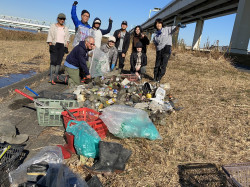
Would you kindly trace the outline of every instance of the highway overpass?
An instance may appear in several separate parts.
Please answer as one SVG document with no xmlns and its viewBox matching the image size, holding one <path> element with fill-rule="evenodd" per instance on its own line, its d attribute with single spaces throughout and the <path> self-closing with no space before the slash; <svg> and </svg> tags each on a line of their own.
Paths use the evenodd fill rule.
<svg viewBox="0 0 250 187">
<path fill-rule="evenodd" d="M 167 5 L 141 25 L 144 31 L 148 33 L 149 37 L 151 37 L 154 30 L 153 26 L 154 22 L 157 18 L 162 18 L 164 21 L 164 25 L 177 25 L 178 23 L 187 24 L 196 22 L 196 26 L 192 45 L 192 49 L 196 50 L 200 48 L 200 44 L 203 28 L 204 22 L 205 20 L 236 13 L 236 17 L 230 43 L 229 44 L 230 52 L 233 53 L 246 54 L 249 52 L 247 50 L 249 41 L 250 33 L 250 24 L 249 20 L 250 16 L 250 0 L 173 0 Z M 179 35 L 176 35 L 173 41 L 177 41 Z M 215 29 L 220 29 L 219 27 Z"/>
</svg>

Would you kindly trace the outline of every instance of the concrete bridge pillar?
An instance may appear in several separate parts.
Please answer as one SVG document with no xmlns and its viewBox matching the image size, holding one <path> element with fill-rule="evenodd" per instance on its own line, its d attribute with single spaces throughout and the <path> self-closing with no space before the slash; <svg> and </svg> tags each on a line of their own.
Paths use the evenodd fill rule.
<svg viewBox="0 0 250 187">
<path fill-rule="evenodd" d="M 178 40 L 178 38 L 179 32 L 175 32 L 175 33 L 172 38 L 173 47 L 174 45 L 176 47 Z M 178 16 L 177 15 L 174 19 L 174 23 L 173 26 L 177 26 L 179 24 L 177 23 L 181 23 L 181 18 Z"/>
<path fill-rule="evenodd" d="M 199 20 L 196 22 L 196 26 L 193 40 L 192 47 L 193 50 L 199 50 L 200 48 L 200 44 L 203 28 L 204 24 L 204 20 Z"/>
<path fill-rule="evenodd" d="M 148 31 L 146 34 L 149 40 L 150 41 L 151 41 L 153 32 L 151 31 L 152 32 Z"/>
<path fill-rule="evenodd" d="M 230 51 L 228 52 L 234 53 L 247 54 L 248 51 L 247 51 L 250 35 L 250 24 L 249 20 L 250 16 L 250 0 L 240 0 L 238 6 L 237 14 L 235 20 L 234 26 L 231 38 L 230 46 L 229 47 Z"/>
</svg>

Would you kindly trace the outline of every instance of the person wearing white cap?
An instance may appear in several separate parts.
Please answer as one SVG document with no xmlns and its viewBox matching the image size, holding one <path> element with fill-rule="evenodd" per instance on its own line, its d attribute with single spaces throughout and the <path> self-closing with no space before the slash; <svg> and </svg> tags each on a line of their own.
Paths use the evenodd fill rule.
<svg viewBox="0 0 250 187">
<path fill-rule="evenodd" d="M 101 48 L 100 48 L 103 52 L 108 53 L 109 60 L 110 66 L 110 67 L 111 72 L 114 68 L 116 63 L 118 51 L 116 47 L 114 46 L 116 41 L 116 38 L 114 36 L 110 36 L 108 40 L 108 43 L 101 46 Z"/>
<path fill-rule="evenodd" d="M 102 36 L 109 33 L 111 31 L 112 27 L 112 22 L 113 22 L 111 18 L 109 18 L 109 25 L 107 29 L 106 30 L 100 29 L 101 24 L 101 20 L 97 17 L 96 17 L 93 22 L 92 27 L 90 30 L 90 35 L 94 37 L 95 41 L 95 44 L 97 48 L 100 48 L 101 46 Z"/>
</svg>

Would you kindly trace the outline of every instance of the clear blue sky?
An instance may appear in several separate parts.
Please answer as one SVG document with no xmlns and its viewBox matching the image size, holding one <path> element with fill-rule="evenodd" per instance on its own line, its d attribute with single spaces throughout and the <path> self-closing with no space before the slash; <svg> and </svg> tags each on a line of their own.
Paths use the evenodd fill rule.
<svg viewBox="0 0 250 187">
<path fill-rule="evenodd" d="M 110 0 L 106 1 L 102 0 L 78 0 L 79 4 L 77 6 L 77 14 L 79 18 L 82 10 L 87 8 L 91 15 L 89 22 L 90 26 L 95 17 L 99 17 L 102 21 L 101 28 L 106 29 L 108 25 L 108 20 L 110 16 L 113 20 L 113 27 L 111 33 L 120 28 L 120 25 L 123 20 L 128 20 L 128 30 L 135 26 L 142 23 L 148 19 L 150 9 L 157 7 L 162 8 L 172 0 L 143 0 L 145 1 L 137 0 L 138 1 L 130 0 Z M 58 14 L 62 12 L 65 13 L 67 18 L 66 25 L 73 29 L 74 27 L 70 14 L 72 5 L 74 1 L 72 0 L 39 0 L 41 1 L 33 0 L 0 0 L 0 14 L 44 21 L 51 23 L 55 22 Z M 211 45 L 218 39 L 220 45 L 227 45 L 229 44 L 235 18 L 235 14 L 230 15 L 205 21 L 201 44 L 202 48 L 208 37 Z M 179 39 L 183 38 L 187 45 L 191 46 L 195 28 L 195 23 L 187 25 L 188 26 L 180 31 Z M 151 15 L 156 14 L 153 11 Z M 248 48 L 250 48 L 250 43 Z"/>
</svg>

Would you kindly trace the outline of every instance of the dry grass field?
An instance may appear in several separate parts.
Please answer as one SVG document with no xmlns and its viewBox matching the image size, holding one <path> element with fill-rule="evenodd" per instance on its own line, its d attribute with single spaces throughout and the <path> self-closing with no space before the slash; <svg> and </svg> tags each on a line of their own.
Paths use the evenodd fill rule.
<svg viewBox="0 0 250 187">
<path fill-rule="evenodd" d="M 212 53 L 207 55 L 196 52 L 187 51 L 180 49 L 174 49 L 171 58 L 162 82 L 169 82 L 171 86 L 171 94 L 178 99 L 178 103 L 183 109 L 166 116 L 167 123 L 156 126 L 163 140 L 152 141 L 144 139 L 119 139 L 109 134 L 105 141 L 120 142 L 124 147 L 132 150 L 132 155 L 126 167 L 126 171 L 120 174 L 109 176 L 99 176 L 104 186 L 111 186 L 115 187 L 128 186 L 197 186 L 224 186 L 225 182 L 224 177 L 221 173 L 221 165 L 233 163 L 250 162 L 250 128 L 249 119 L 250 77 L 248 73 L 238 71 L 231 64 L 229 59 L 225 59 L 223 55 Z M 15 72 L 19 67 L 26 70 L 34 68 L 40 70 L 40 66 L 48 68 L 49 64 L 48 48 L 45 41 L 5 41 L 1 40 L 0 51 L 1 63 L 1 74 L 5 72 Z M 155 59 L 155 52 L 154 47 L 149 46 L 148 51 L 148 61 L 147 72 L 149 76 L 153 77 L 153 71 Z M 81 168 L 78 158 L 76 156 L 66 161 L 73 171 L 79 172 L 83 178 L 88 173 Z M 43 65 L 41 66 L 37 64 L 33 65 L 26 65 L 20 62 L 33 62 L 33 60 Z M 127 56 L 125 69 L 129 69 L 129 56 Z M 5 70 L 2 70 L 3 64 L 7 64 Z"/>
<path fill-rule="evenodd" d="M 127 139 L 121 140 L 111 136 L 107 137 L 107 141 L 117 142 L 132 150 L 133 153 L 127 165 L 125 172 L 121 174 L 107 177 L 99 176 L 105 186 L 200 186 L 225 186 L 225 178 L 221 170 L 221 166 L 225 164 L 246 162 L 250 162 L 250 139 L 249 132 L 250 128 L 249 119 L 250 77 L 248 73 L 240 72 L 232 66 L 229 59 L 225 59 L 220 53 L 214 52 L 210 54 L 201 54 L 197 52 L 193 52 L 181 50 L 174 50 L 168 65 L 166 74 L 162 82 L 169 82 L 171 86 L 171 94 L 178 99 L 179 106 L 185 107 L 184 109 L 166 116 L 167 120 L 166 124 L 156 125 L 163 139 L 162 140 L 152 141 L 144 139 Z M 153 71 L 155 59 L 155 52 L 154 47 L 149 46 L 148 55 L 148 64 L 147 69 L 149 76 L 153 77 Z M 76 159 L 72 159 L 67 162 L 75 172 L 80 172 L 82 176 L 86 176 L 87 173 L 79 167 L 79 163 Z M 129 59 L 127 56 L 125 69 L 129 69 Z"/>
</svg>

